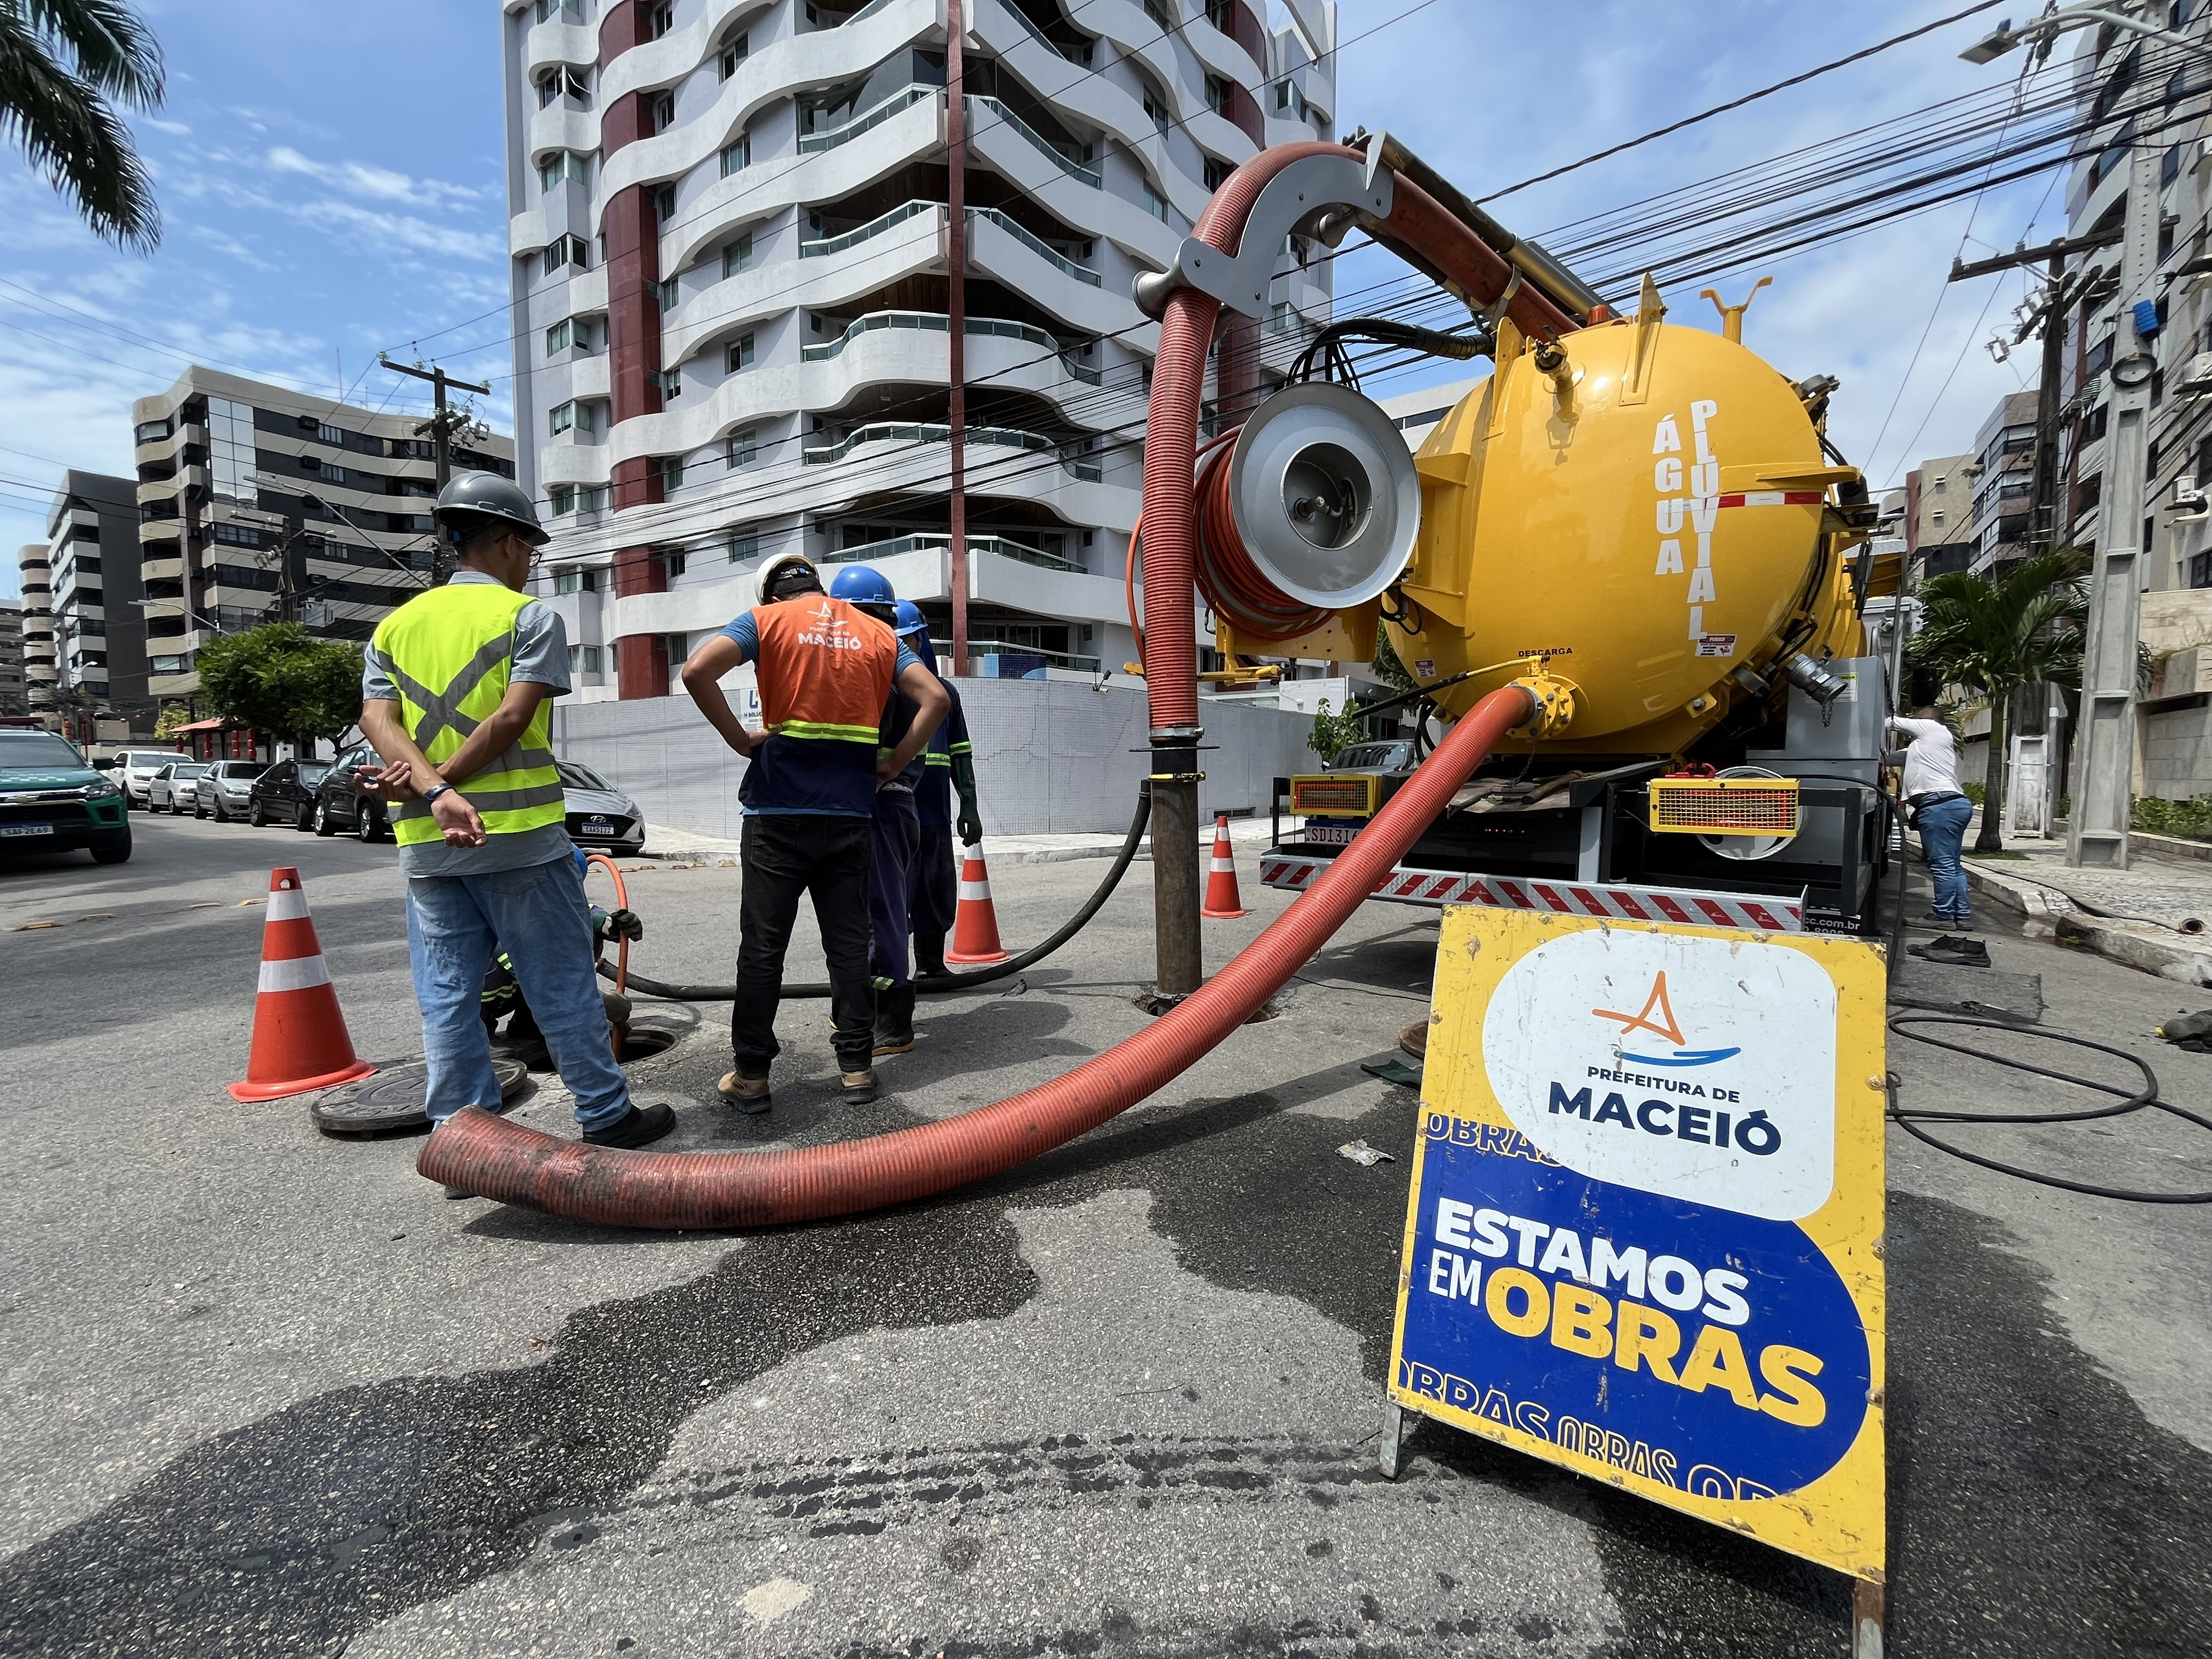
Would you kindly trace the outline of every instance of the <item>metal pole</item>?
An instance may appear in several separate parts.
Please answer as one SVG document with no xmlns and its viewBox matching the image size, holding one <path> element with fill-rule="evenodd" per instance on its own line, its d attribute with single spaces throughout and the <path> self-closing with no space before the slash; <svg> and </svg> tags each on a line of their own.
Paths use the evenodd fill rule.
<svg viewBox="0 0 2212 1659">
<path fill-rule="evenodd" d="M 2144 533 L 2150 392 L 2154 364 L 2148 335 L 2136 332 L 2134 306 L 2149 299 L 2156 273 L 2160 156 L 2156 148 L 2138 142 L 2130 147 L 2118 297 L 2118 340 L 2132 345 L 2112 367 L 2110 434 L 2081 674 L 2083 709 L 2077 732 L 2067 852 L 2068 866 L 2126 868 L 2131 861 L 2130 837 L 2140 605 L 2145 562 Z"/>
<path fill-rule="evenodd" d="M 964 290 L 966 228 L 963 36 L 964 26 L 963 0 L 947 0 L 946 109 L 948 184 L 948 289 L 950 501 L 949 526 L 953 674 L 964 677 L 969 668 L 969 569 L 964 477 L 965 377 L 964 368 L 965 296 Z"/>
<path fill-rule="evenodd" d="M 2060 546 L 2057 508 L 2058 423 L 2063 348 L 2069 307 L 2063 255 L 2054 253 L 2049 260 L 2047 292 L 2043 324 L 2042 356 L 2032 491 L 2030 549 L 2045 550 Z"/>
</svg>

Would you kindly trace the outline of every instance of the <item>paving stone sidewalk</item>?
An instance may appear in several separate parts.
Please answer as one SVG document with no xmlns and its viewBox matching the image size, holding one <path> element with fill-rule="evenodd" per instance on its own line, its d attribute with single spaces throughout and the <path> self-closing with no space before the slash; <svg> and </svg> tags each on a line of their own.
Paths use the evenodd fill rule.
<svg viewBox="0 0 2212 1659">
<path fill-rule="evenodd" d="M 1966 866 L 1978 908 L 1993 910 L 2030 937 L 2066 937 L 2112 959 L 2183 982 L 2212 987 L 2212 865 L 2138 848 L 2135 864 L 2126 870 L 2069 867 L 2065 862 L 2065 841 L 2007 836 L 2003 850 L 2022 856 L 2001 860 L 1968 856 Z M 1978 817 L 1968 831 L 1968 846 L 1978 824 Z"/>
</svg>

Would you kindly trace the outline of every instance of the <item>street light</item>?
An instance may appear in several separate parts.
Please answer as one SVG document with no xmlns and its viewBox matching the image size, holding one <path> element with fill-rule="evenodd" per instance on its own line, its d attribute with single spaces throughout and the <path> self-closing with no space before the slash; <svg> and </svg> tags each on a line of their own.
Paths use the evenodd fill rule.
<svg viewBox="0 0 2212 1659">
<path fill-rule="evenodd" d="M 2041 15 L 2015 31 L 2006 18 L 1995 30 L 1958 55 L 1965 61 L 1978 65 L 1987 64 L 2025 42 L 2037 46 L 2039 62 L 2060 33 L 2094 25 L 2107 25 L 2141 34 L 2168 45 L 2212 54 L 2212 46 L 2151 25 L 2108 9 L 2094 5 L 2078 5 L 2059 9 L 2054 3 Z"/>
</svg>

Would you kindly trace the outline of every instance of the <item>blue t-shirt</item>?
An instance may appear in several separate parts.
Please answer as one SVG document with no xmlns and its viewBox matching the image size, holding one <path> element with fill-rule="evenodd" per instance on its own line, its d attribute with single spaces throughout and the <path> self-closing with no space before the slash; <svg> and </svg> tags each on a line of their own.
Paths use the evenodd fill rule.
<svg viewBox="0 0 2212 1659">
<path fill-rule="evenodd" d="M 787 791 L 772 783 L 764 789 L 759 781 L 765 776 L 804 770 L 811 763 L 827 769 L 845 760 L 851 745 L 777 736 L 752 759 L 739 793 L 743 815 L 809 815 L 868 817 L 872 815 L 873 757 L 870 757 L 865 793 L 855 802 L 839 804 L 836 797 L 843 792 L 799 788 Z M 750 611 L 740 614 L 721 631 L 738 647 L 740 662 L 757 663 L 760 640 Z M 898 645 L 893 673 L 894 681 L 910 666 L 921 666 L 920 660 L 902 640 Z M 789 793 L 816 798 L 806 805 L 771 804 Z M 896 702 L 900 695 L 894 690 L 891 699 Z"/>
</svg>

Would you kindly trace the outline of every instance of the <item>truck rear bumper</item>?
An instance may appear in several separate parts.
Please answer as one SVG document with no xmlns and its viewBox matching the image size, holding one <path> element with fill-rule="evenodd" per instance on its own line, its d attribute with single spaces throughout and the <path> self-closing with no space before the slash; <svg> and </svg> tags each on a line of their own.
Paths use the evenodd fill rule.
<svg viewBox="0 0 2212 1659">
<path fill-rule="evenodd" d="M 1377 883 L 1371 898 L 1432 908 L 1459 904 L 1607 919 L 1718 927 L 1770 932 L 1805 932 L 1802 902 L 1693 890 L 1507 877 L 1426 869 L 1401 864 Z M 1305 890 L 1329 866 L 1329 856 L 1272 848 L 1261 857 L 1261 879 L 1265 886 L 1294 891 Z"/>
</svg>

